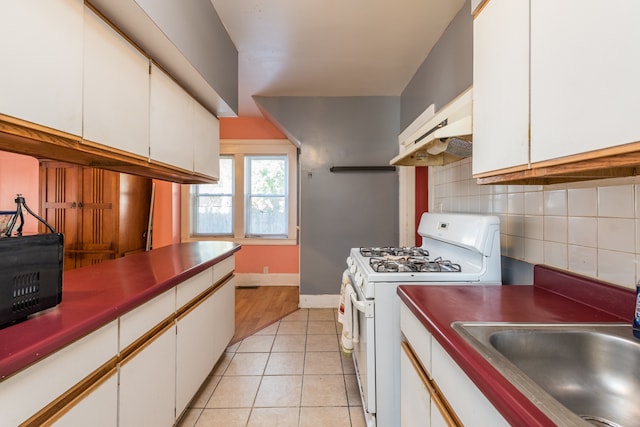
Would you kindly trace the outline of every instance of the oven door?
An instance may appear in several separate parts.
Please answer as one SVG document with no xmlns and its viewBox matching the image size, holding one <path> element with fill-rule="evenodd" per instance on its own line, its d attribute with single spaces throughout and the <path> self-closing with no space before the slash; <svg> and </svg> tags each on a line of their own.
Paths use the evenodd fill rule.
<svg viewBox="0 0 640 427">
<path fill-rule="evenodd" d="M 351 303 L 354 316 L 357 312 L 359 334 L 358 339 L 353 342 L 353 355 L 355 368 L 365 411 L 373 415 L 376 411 L 376 388 L 375 365 L 375 341 L 374 318 L 374 307 L 373 300 L 369 300 L 365 299 L 359 285 L 353 286 L 354 291 L 351 295 Z"/>
</svg>

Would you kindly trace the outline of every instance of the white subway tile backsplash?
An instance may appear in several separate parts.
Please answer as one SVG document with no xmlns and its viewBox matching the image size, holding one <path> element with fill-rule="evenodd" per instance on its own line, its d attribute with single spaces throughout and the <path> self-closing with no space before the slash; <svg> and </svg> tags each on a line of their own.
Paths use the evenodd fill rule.
<svg viewBox="0 0 640 427">
<path fill-rule="evenodd" d="M 635 214 L 634 189 L 634 185 L 628 184 L 629 185 L 614 186 L 598 187 L 598 215 L 602 217 L 633 218 Z"/>
<path fill-rule="evenodd" d="M 548 241 L 545 241 L 543 245 L 544 257 L 544 263 L 548 265 L 557 267 L 563 269 L 567 269 L 567 245 L 564 243 L 560 243 Z"/>
<path fill-rule="evenodd" d="M 635 252 L 635 234 L 633 231 L 635 227 L 635 220 L 631 219 L 617 218 L 604 218 L 600 217 L 598 220 L 598 232 L 597 245 L 599 249 L 627 252 Z"/>
<path fill-rule="evenodd" d="M 543 191 L 532 191 L 524 193 L 524 213 L 527 215 L 543 215 Z"/>
<path fill-rule="evenodd" d="M 510 257 L 518 259 L 523 259 L 525 254 L 525 239 L 519 236 L 507 235 L 507 242 L 508 246 L 507 255 Z"/>
<path fill-rule="evenodd" d="M 499 194 L 495 194 L 493 198 L 493 212 L 496 214 L 508 214 L 508 194 L 504 193 Z"/>
<path fill-rule="evenodd" d="M 573 245 L 568 245 L 568 269 L 577 273 L 593 277 L 597 277 L 597 249 L 594 247 L 589 247 Z"/>
<path fill-rule="evenodd" d="M 498 215 L 501 222 L 501 253 L 532 264 L 543 263 L 631 287 L 640 276 L 640 177 L 612 179 L 545 186 L 499 185 L 478 185 L 471 175 L 471 159 L 440 167 L 430 168 L 430 211 L 473 212 Z"/>
<path fill-rule="evenodd" d="M 513 215 L 509 214 L 507 217 L 507 234 L 514 236 L 525 237 L 524 216 L 522 215 Z"/>
<path fill-rule="evenodd" d="M 567 215 L 567 194 L 566 190 L 562 189 L 563 190 L 554 190 L 544 191 L 543 195 L 544 199 L 544 215 Z"/>
<path fill-rule="evenodd" d="M 524 236 L 529 239 L 542 240 L 544 235 L 543 218 L 542 216 L 532 215 L 526 215 L 524 218 Z"/>
<path fill-rule="evenodd" d="M 603 249 L 598 249 L 598 277 L 602 280 L 614 283 L 631 288 L 635 288 L 636 274 L 636 255 L 632 253 L 610 251 Z"/>
<path fill-rule="evenodd" d="M 529 238 L 525 238 L 524 243 L 524 257 L 529 263 L 534 264 L 539 264 L 544 263 L 544 248 L 542 240 L 533 239 Z"/>
<path fill-rule="evenodd" d="M 597 239 L 597 235 L 598 223 L 597 218 L 585 217 L 568 217 L 568 243 L 573 245 L 588 246 L 593 248 L 597 247 L 598 242 Z"/>
<path fill-rule="evenodd" d="M 543 224 L 543 237 L 545 241 L 557 242 L 562 243 L 567 243 L 567 217 L 561 216 L 545 216 Z"/>
<path fill-rule="evenodd" d="M 507 196 L 508 204 L 507 213 L 510 215 L 520 215 L 524 214 L 524 197 L 523 193 L 509 193 Z"/>
<path fill-rule="evenodd" d="M 568 216 L 591 216 L 595 217 L 597 215 L 598 199 L 597 188 L 574 188 L 568 190 Z"/>
</svg>

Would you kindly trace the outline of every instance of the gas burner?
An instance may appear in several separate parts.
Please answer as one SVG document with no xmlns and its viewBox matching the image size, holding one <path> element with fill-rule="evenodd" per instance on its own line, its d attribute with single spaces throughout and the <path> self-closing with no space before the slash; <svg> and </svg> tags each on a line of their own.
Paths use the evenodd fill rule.
<svg viewBox="0 0 640 427">
<path fill-rule="evenodd" d="M 429 252 L 425 249 L 418 247 L 361 247 L 360 250 L 361 255 L 365 257 L 379 257 L 392 256 L 413 257 L 420 256 L 425 257 L 429 256 Z"/>
<path fill-rule="evenodd" d="M 448 260 L 443 260 L 440 256 L 434 260 L 430 260 L 425 256 L 397 256 L 387 255 L 383 257 L 371 257 L 369 264 L 375 272 L 461 272 L 461 266 Z"/>
</svg>

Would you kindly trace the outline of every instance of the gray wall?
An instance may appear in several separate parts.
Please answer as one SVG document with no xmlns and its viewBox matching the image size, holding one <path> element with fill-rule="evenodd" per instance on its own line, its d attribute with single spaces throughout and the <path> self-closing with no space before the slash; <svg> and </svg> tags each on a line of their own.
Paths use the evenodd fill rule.
<svg viewBox="0 0 640 427">
<path fill-rule="evenodd" d="M 234 111 L 238 112 L 238 66 L 237 51 L 210 0 L 135 0 L 138 4 L 193 65 L 203 77 L 216 91 Z"/>
<path fill-rule="evenodd" d="M 431 104 L 435 104 L 436 111 L 442 107 L 466 89 L 472 85 L 473 75 L 472 69 L 473 51 L 473 22 L 470 13 L 470 1 L 467 0 L 462 8 L 450 24 L 406 87 L 401 96 L 401 129 L 405 129 L 410 124 Z"/>
<path fill-rule="evenodd" d="M 398 172 L 355 172 L 333 173 L 328 170 L 333 166 L 385 166 L 397 153 L 397 136 L 399 132 L 399 97 L 254 97 L 264 111 L 301 145 L 300 160 L 300 295 L 339 294 L 342 273 L 346 267 L 345 261 L 350 248 L 368 245 L 398 245 Z"/>
<path fill-rule="evenodd" d="M 436 111 L 449 102 L 473 83 L 473 21 L 470 11 L 470 0 L 467 0 L 465 4 L 448 27 L 402 93 L 401 100 L 401 128 L 404 129 L 408 125 L 431 104 L 435 104 Z M 531 284 L 533 280 L 533 265 L 526 262 L 503 256 L 502 261 L 502 276 L 504 284 Z"/>
</svg>

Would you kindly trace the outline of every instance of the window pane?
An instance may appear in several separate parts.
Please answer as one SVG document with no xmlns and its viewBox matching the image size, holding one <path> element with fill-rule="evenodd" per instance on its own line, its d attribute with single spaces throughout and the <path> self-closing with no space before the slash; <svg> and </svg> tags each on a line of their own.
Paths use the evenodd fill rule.
<svg viewBox="0 0 640 427">
<path fill-rule="evenodd" d="M 247 192 L 245 227 L 247 236 L 279 236 L 286 237 L 288 230 L 287 173 L 287 156 L 246 156 Z"/>
<path fill-rule="evenodd" d="M 251 174 L 250 178 L 251 188 L 250 193 L 253 195 L 272 195 L 276 194 L 285 195 L 285 183 L 286 159 L 280 158 L 260 158 L 252 157 L 250 160 L 250 166 Z"/>
<path fill-rule="evenodd" d="M 224 194 L 229 195 L 233 194 L 233 158 L 229 157 L 220 157 L 220 164 L 219 179 L 218 183 L 212 184 L 201 184 L 197 186 L 199 194 Z"/>
<path fill-rule="evenodd" d="M 234 186 L 233 179 L 233 157 L 220 157 L 220 175 L 218 183 L 214 184 L 201 184 L 195 186 L 194 211 L 195 234 L 222 235 L 233 235 L 233 190 Z"/>
<path fill-rule="evenodd" d="M 199 196 L 196 210 L 197 214 L 196 221 L 198 234 L 232 234 L 233 230 L 233 196 Z"/>
<path fill-rule="evenodd" d="M 248 207 L 248 216 L 250 220 L 247 226 L 247 234 L 255 236 L 274 235 L 283 236 L 287 236 L 287 218 L 286 201 L 284 197 L 265 197 L 255 196 L 250 198 L 250 203 Z"/>
</svg>

